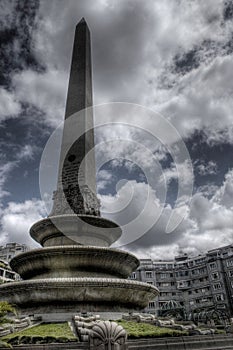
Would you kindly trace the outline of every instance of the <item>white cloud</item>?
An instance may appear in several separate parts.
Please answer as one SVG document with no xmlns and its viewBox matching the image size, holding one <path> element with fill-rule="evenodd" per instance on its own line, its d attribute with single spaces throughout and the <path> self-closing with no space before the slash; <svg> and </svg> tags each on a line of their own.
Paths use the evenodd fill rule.
<svg viewBox="0 0 233 350">
<path fill-rule="evenodd" d="M 225 175 L 225 179 L 222 186 L 217 190 L 213 198 L 213 200 L 221 206 L 222 205 L 226 207 L 226 208 L 233 209 L 233 170 L 231 170 Z"/>
<path fill-rule="evenodd" d="M 206 137 L 209 142 L 217 142 L 222 141 L 225 136 L 225 141 L 232 142 L 232 123 L 233 119 L 232 110 L 233 106 L 232 97 L 232 87 L 229 82 L 233 79 L 232 73 L 233 69 L 232 57 L 230 56 L 218 57 L 208 64 L 204 63 L 198 68 L 192 71 L 184 76 L 178 77 L 179 83 L 174 87 L 173 96 L 166 102 L 159 107 L 162 114 L 170 118 L 170 120 L 175 126 L 183 137 L 188 137 L 196 130 L 201 130 L 206 133 Z"/>
<path fill-rule="evenodd" d="M 35 149 L 36 148 L 31 145 L 27 144 L 23 146 L 21 147 L 23 148 L 21 148 L 16 156 L 16 157 L 18 160 L 22 160 L 25 159 L 25 160 L 29 159 L 33 159 L 34 154 L 35 150 Z"/>
<path fill-rule="evenodd" d="M 194 180 L 193 173 L 192 165 L 188 161 L 184 161 L 186 162 L 174 164 L 176 163 L 171 164 L 170 168 L 165 169 L 162 174 L 160 179 L 161 183 L 165 177 L 166 183 L 170 183 L 172 179 L 178 180 L 182 182 L 185 186 L 192 186 L 193 180 Z"/>
<path fill-rule="evenodd" d="M 97 187 L 98 191 L 105 189 L 107 186 L 111 184 L 114 177 L 113 173 L 109 171 L 105 170 L 100 170 L 97 175 Z"/>
<path fill-rule="evenodd" d="M 217 173 L 217 163 L 211 160 L 205 164 L 203 163 L 196 165 L 196 168 L 199 174 L 204 176 L 207 175 L 212 175 Z"/>
<path fill-rule="evenodd" d="M 106 216 L 124 226 L 124 233 L 120 244 L 125 244 L 130 241 L 133 242 L 126 247 L 142 257 L 149 256 L 156 258 L 170 259 L 181 250 L 189 254 L 198 254 L 217 247 L 230 244 L 233 238 L 233 204 L 232 199 L 233 177 L 233 172 L 231 169 L 227 174 L 223 183 L 219 188 L 215 189 L 215 194 L 210 198 L 205 197 L 202 193 L 196 193 L 193 197 L 190 206 L 183 202 L 180 208 L 180 214 L 185 213 L 183 222 L 170 234 L 166 234 L 166 227 L 173 210 L 169 205 L 164 206 L 156 197 L 156 193 L 152 191 L 148 185 L 131 181 L 123 185 L 115 196 L 101 196 L 103 208 L 103 216 Z M 135 220 L 141 214 L 141 224 L 133 225 L 127 225 Z M 145 204 L 147 200 L 149 205 Z"/>
<path fill-rule="evenodd" d="M 71 56 L 73 36 L 76 23 L 81 17 L 85 16 L 92 32 L 92 46 L 94 73 L 94 91 L 95 103 L 105 103 L 111 101 L 133 102 L 145 105 L 158 110 L 170 119 L 183 137 L 189 136 L 196 130 L 208 130 L 207 136 L 209 140 L 220 140 L 224 130 L 229 133 L 228 127 L 232 124 L 231 77 L 233 71 L 231 56 L 223 56 L 226 52 L 226 47 L 231 38 L 232 26 L 231 21 L 223 22 L 224 0 L 207 0 L 203 2 L 193 2 L 184 0 L 172 3 L 168 0 L 162 2 L 150 0 L 146 2 L 136 1 L 96 1 L 95 6 L 89 1 L 78 3 L 74 0 L 70 0 L 68 5 L 64 7 L 62 2 L 57 3 L 53 0 L 49 2 L 41 1 L 38 25 L 38 30 L 34 32 L 34 52 L 47 68 L 46 74 L 34 74 L 42 91 L 33 83 L 35 92 L 25 91 L 22 98 L 30 100 L 48 113 L 49 122 L 54 123 L 53 113 L 60 116 L 63 112 L 65 91 L 64 84 L 67 80 Z M 200 63 L 199 67 L 184 75 L 174 70 L 174 57 L 182 58 L 191 50 L 196 51 L 197 58 Z M 50 102 L 44 95 L 45 89 L 50 97 Z M 232 141 L 233 132 L 227 137 Z M 60 87 L 62 81 L 64 88 Z"/>
<path fill-rule="evenodd" d="M 15 117 L 20 113 L 21 109 L 20 103 L 17 100 L 14 94 L 8 91 L 1 87 L 0 88 L 0 121 L 2 121 L 9 118 Z"/>
<path fill-rule="evenodd" d="M 0 241 L 2 245 L 8 242 L 12 242 L 25 243 L 31 246 L 36 246 L 36 243 L 32 239 L 29 234 L 29 230 L 32 225 L 37 221 L 41 219 L 45 216 L 45 210 L 42 201 L 34 199 L 28 200 L 22 203 L 9 202 L 7 207 L 2 211 L 1 216 L 1 230 Z"/>
<path fill-rule="evenodd" d="M 102 207 L 102 215 L 120 224 L 123 229 L 123 236 L 117 244 L 124 245 L 139 240 L 138 244 L 148 249 L 149 246 L 168 244 L 170 244 L 179 238 L 190 224 L 189 221 L 183 221 L 179 227 L 175 229 L 172 234 L 166 234 L 166 227 L 173 211 L 171 207 L 162 203 L 156 195 L 156 192 L 148 185 L 144 183 L 138 183 L 135 181 L 129 181 L 123 183 L 118 189 L 116 196 L 106 195 L 102 195 L 100 196 Z M 185 206 L 183 203 L 183 208 L 180 204 L 179 215 L 186 214 L 184 210 Z"/>
<path fill-rule="evenodd" d="M 59 71 L 54 69 L 52 69 L 44 73 L 40 73 L 30 70 L 26 70 L 14 75 L 12 82 L 15 90 L 15 95 L 20 101 L 28 103 L 33 105 L 45 113 L 45 120 L 40 121 L 48 123 L 54 127 L 59 125 L 63 119 L 64 109 L 64 104 L 66 96 L 67 78 L 63 71 Z"/>
<path fill-rule="evenodd" d="M 8 29 L 11 28 L 12 22 L 13 20 L 14 22 L 14 9 L 15 5 L 14 1 L 4 0 L 2 0 L 0 3 L 0 21 L 1 25 Z"/>
<path fill-rule="evenodd" d="M 19 166 L 21 162 L 25 160 L 32 160 L 37 149 L 37 147 L 36 146 L 32 146 L 28 144 L 26 144 L 21 147 L 18 147 L 18 152 L 15 153 L 13 157 L 14 160 L 6 162 L 2 162 L 0 165 L 0 198 L 2 198 L 10 194 L 9 192 L 4 189 L 7 182 L 7 181 L 12 174 L 15 169 Z"/>
<path fill-rule="evenodd" d="M 17 166 L 17 162 L 15 161 L 11 161 L 13 162 L 10 162 L 0 165 L 0 198 L 4 198 L 2 197 L 9 195 L 9 192 L 4 189 L 5 182 L 6 182 L 9 175 L 12 170 Z"/>
</svg>

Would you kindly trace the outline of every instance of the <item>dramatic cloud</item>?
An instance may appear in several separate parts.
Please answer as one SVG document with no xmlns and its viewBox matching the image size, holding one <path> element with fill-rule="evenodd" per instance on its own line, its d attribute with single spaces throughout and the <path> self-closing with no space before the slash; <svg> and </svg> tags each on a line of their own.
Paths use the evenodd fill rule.
<svg viewBox="0 0 233 350">
<path fill-rule="evenodd" d="M 21 109 L 20 103 L 16 100 L 16 98 L 13 93 L 11 93 L 2 88 L 0 88 L 0 122 L 5 120 L 5 119 L 14 117 L 18 115 L 20 113 Z"/>
<path fill-rule="evenodd" d="M 126 245 L 127 249 L 135 251 L 141 256 L 154 256 L 157 258 L 171 258 L 171 255 L 176 254 L 180 251 L 190 254 L 200 254 L 207 250 L 231 243 L 233 238 L 233 203 L 232 199 L 233 177 L 233 171 L 229 171 L 222 185 L 217 189 L 212 197 L 208 198 L 200 193 L 195 194 L 192 199 L 190 207 L 183 203 L 180 209 L 186 214 L 181 224 L 170 234 L 165 234 L 167 224 L 173 210 L 169 205 L 165 205 L 159 201 L 154 192 L 144 183 L 128 182 L 120 188 L 116 195 L 112 196 L 101 196 L 102 207 L 103 215 L 117 222 L 123 226 L 123 235 L 118 244 Z M 142 225 L 139 224 L 134 220 L 141 215 Z M 149 197 L 149 204 L 144 212 L 146 202 Z"/>
<path fill-rule="evenodd" d="M 47 123 L 51 124 L 53 127 L 59 125 L 63 120 L 65 97 L 66 99 L 66 84 L 67 76 L 60 72 L 56 70 L 50 70 L 45 73 L 41 73 L 30 70 L 27 70 L 15 75 L 12 83 L 15 90 L 15 96 L 17 96 L 17 99 L 24 103 L 31 104 L 35 106 L 40 110 L 46 112 L 46 116 L 42 118 L 41 122 L 45 122 L 44 118 L 45 118 Z"/>
<path fill-rule="evenodd" d="M 224 11 L 227 2 L 221 1 L 207 1 L 203 3 L 190 1 L 170 2 L 149 1 L 145 2 L 137 1 L 97 1 L 94 6 L 90 1 L 80 2 L 78 7 L 76 1 L 71 0 L 65 8 L 62 3 L 41 1 L 39 27 L 34 33 L 34 51 L 37 57 L 47 68 L 44 80 L 44 88 L 51 92 L 51 82 L 48 78 L 56 68 L 57 72 L 56 81 L 65 85 L 68 80 L 61 77 L 68 74 L 71 55 L 74 26 L 82 16 L 86 17 L 92 32 L 95 102 L 122 101 L 139 103 L 158 110 L 173 123 L 183 137 L 188 137 L 196 130 L 205 128 L 207 139 L 220 141 L 222 133 L 227 133 L 230 141 L 232 133 L 227 129 L 232 123 L 232 96 L 231 76 L 233 71 L 231 53 L 229 49 L 233 27 L 231 21 L 224 21 Z M 47 112 L 50 121 L 51 115 L 50 109 L 52 105 L 56 111 L 56 100 L 52 98 L 49 105 L 42 101 L 35 102 L 39 108 L 44 108 Z"/>
<path fill-rule="evenodd" d="M 212 161 L 208 161 L 207 164 L 202 164 L 204 163 L 199 164 L 196 166 L 196 170 L 198 171 L 200 175 L 209 175 L 216 174 L 217 172 L 217 166 L 216 162 Z"/>
<path fill-rule="evenodd" d="M 4 189 L 5 184 L 10 173 L 14 168 L 16 166 L 16 162 L 15 161 L 13 162 L 9 162 L 1 165 L 0 168 L 0 198 L 1 198 L 9 194 L 9 192 Z"/>
</svg>

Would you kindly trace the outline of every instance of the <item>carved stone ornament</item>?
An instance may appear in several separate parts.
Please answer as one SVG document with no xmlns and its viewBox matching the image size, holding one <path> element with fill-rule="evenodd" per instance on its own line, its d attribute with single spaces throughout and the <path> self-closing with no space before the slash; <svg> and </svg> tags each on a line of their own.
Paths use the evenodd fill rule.
<svg viewBox="0 0 233 350">
<path fill-rule="evenodd" d="M 127 349 L 126 342 L 127 338 L 127 334 L 123 327 L 119 325 L 115 322 L 105 321 L 100 321 L 94 325 L 90 333 L 90 350 L 123 350 Z"/>
<path fill-rule="evenodd" d="M 74 322 L 77 333 L 81 341 L 88 342 L 90 346 L 90 350 L 125 350 L 128 348 L 126 344 L 127 338 L 127 334 L 123 327 L 119 325 L 115 322 L 107 321 L 101 321 L 98 315 L 94 316 L 85 317 L 77 316 L 74 317 Z"/>
<path fill-rule="evenodd" d="M 79 185 L 70 185 L 65 189 L 59 189 L 53 192 L 53 197 L 54 205 L 50 216 L 68 214 L 85 214 L 89 215 L 100 216 L 100 202 L 96 195 L 89 189 L 87 185 L 81 187 L 81 191 Z"/>
</svg>

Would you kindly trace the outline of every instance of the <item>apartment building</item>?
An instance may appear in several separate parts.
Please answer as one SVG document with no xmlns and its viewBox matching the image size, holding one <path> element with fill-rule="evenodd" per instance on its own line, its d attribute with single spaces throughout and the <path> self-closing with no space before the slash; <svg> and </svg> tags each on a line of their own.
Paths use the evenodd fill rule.
<svg viewBox="0 0 233 350">
<path fill-rule="evenodd" d="M 4 261 L 0 260 L 0 283 L 3 283 L 15 281 L 20 279 L 19 275 L 13 271 L 11 269 L 8 263 Z"/>
<path fill-rule="evenodd" d="M 227 246 L 209 251 L 205 254 L 194 257 L 190 257 L 184 254 L 176 257 L 174 260 L 162 261 L 147 259 L 141 259 L 139 268 L 129 278 L 153 284 L 159 288 L 160 292 L 159 296 L 150 302 L 145 311 L 156 314 L 160 316 L 165 314 L 172 309 L 188 317 L 192 314 L 215 310 L 227 314 L 233 318 L 233 245 Z"/>
<path fill-rule="evenodd" d="M 4 246 L 0 246 L 0 260 L 2 260 L 8 262 L 15 256 L 19 254 L 27 251 L 30 249 L 26 244 L 13 243 L 9 243 Z"/>
</svg>

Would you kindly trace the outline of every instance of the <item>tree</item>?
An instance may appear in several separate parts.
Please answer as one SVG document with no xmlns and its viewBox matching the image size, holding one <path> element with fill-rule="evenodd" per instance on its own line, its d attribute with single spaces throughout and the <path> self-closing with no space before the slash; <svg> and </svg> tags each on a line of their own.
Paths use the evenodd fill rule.
<svg viewBox="0 0 233 350">
<path fill-rule="evenodd" d="M 5 301 L 0 301 L 0 326 L 2 326 L 7 323 L 12 323 L 12 319 L 9 318 L 9 314 L 10 314 L 14 313 L 12 314 L 17 315 L 16 310 L 12 305 Z M 10 344 L 8 344 L 5 342 L 1 340 L 0 341 L 0 346 L 3 346 L 11 348 Z"/>
</svg>

